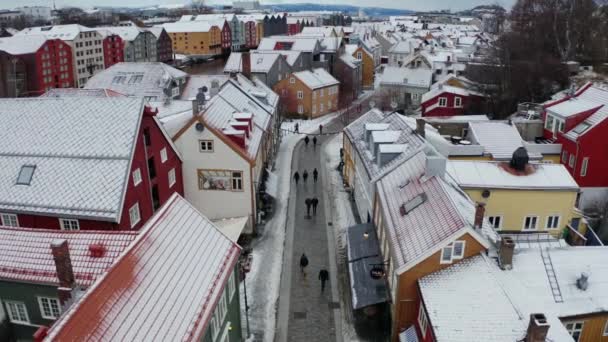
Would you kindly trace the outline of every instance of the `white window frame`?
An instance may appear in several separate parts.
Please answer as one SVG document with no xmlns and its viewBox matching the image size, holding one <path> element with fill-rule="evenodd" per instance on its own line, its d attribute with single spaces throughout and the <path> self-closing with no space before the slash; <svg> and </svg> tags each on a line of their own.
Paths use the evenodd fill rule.
<svg viewBox="0 0 608 342">
<path fill-rule="evenodd" d="M 603 336 L 608 336 L 608 321 L 606 321 L 606 323 L 604 327 L 603 334 Z"/>
<path fill-rule="evenodd" d="M 464 258 L 466 245 L 466 241 L 462 240 L 457 240 L 459 241 L 454 241 L 452 244 L 453 251 L 452 252 L 452 260 L 455 260 Z M 455 255 L 456 247 L 456 245 L 462 245 L 461 252 L 461 254 L 459 255 Z"/>
<path fill-rule="evenodd" d="M 499 230 L 501 230 L 502 229 L 503 217 L 502 215 L 491 215 L 493 216 L 488 216 L 488 220 L 494 229 Z M 495 224 L 495 219 L 497 218 L 499 219 L 498 226 Z"/>
<path fill-rule="evenodd" d="M 165 147 L 160 151 L 161 163 L 165 163 L 168 159 L 167 150 L 167 148 Z"/>
<path fill-rule="evenodd" d="M 572 168 L 576 167 L 575 166 L 575 158 L 574 154 L 570 154 L 568 162 L 568 166 Z"/>
<path fill-rule="evenodd" d="M 583 331 L 585 322 L 583 321 L 574 321 L 570 322 L 565 322 L 564 325 L 566 328 L 568 332 L 573 338 L 574 340 L 574 334 L 579 332 L 578 339 L 575 339 L 575 341 L 579 341 Z M 575 325 L 580 324 L 580 328 L 577 329 Z M 571 325 L 570 327 L 568 326 Z"/>
<path fill-rule="evenodd" d="M 295 78 L 294 77 L 290 77 L 289 82 L 291 84 L 295 84 Z"/>
<path fill-rule="evenodd" d="M 27 307 L 24 302 L 12 301 L 3 301 L 6 305 L 6 309 L 10 322 L 17 324 L 24 324 L 29 325 L 30 323 L 29 315 L 27 311 Z M 21 320 L 22 317 L 14 317 L 13 313 L 15 311 L 11 310 L 11 306 L 22 306 L 23 308 L 23 312 L 25 316 L 25 320 Z M 19 311 L 20 310 L 16 309 L 18 315 L 20 315 Z"/>
<path fill-rule="evenodd" d="M 442 248 L 441 253 L 440 260 L 440 264 L 449 264 L 455 261 L 455 260 L 459 260 L 464 258 L 466 247 L 466 241 L 464 240 L 457 240 Z M 455 255 L 455 248 L 456 244 L 461 244 L 462 246 L 461 251 L 462 249 L 462 254 L 460 255 Z M 445 258 L 446 254 L 449 250 L 449 260 Z"/>
<path fill-rule="evenodd" d="M 11 227 L 19 227 L 19 223 L 17 214 L 1 213 L 0 216 L 1 218 L 1 222 L 2 226 Z"/>
<path fill-rule="evenodd" d="M 418 316 L 418 324 L 421 331 L 421 335 L 423 339 L 426 337 L 426 332 L 428 329 L 428 320 L 421 301 Z"/>
<path fill-rule="evenodd" d="M 548 215 L 546 219 L 546 223 L 545 228 L 548 229 L 559 229 L 561 221 L 561 219 L 560 215 Z M 550 220 L 552 224 L 550 226 Z M 554 227 L 551 226 L 554 225 Z"/>
<path fill-rule="evenodd" d="M 299 90 L 297 92 L 297 98 L 299 99 L 303 99 L 303 91 Z"/>
<path fill-rule="evenodd" d="M 460 97 L 455 97 L 454 100 L 454 107 L 458 108 L 462 108 L 463 107 L 462 102 L 462 98 Z"/>
<path fill-rule="evenodd" d="M 72 231 L 76 230 L 80 230 L 79 221 L 80 220 L 74 219 L 61 218 L 59 219 L 61 230 Z"/>
<path fill-rule="evenodd" d="M 214 145 L 213 140 L 199 140 L 199 152 L 213 152 L 214 150 Z M 206 147 L 204 148 L 203 149 L 203 144 Z M 208 147 L 211 146 L 211 148 Z"/>
<path fill-rule="evenodd" d="M 175 168 L 172 168 L 168 173 L 168 178 L 169 188 L 176 184 L 176 173 Z"/>
<path fill-rule="evenodd" d="M 316 108 L 316 104 L 313 104 L 312 107 L 312 113 L 315 114 L 316 114 L 317 110 Z"/>
<path fill-rule="evenodd" d="M 445 246 L 447 247 L 443 247 L 441 251 L 440 262 L 442 264 L 447 264 L 452 263 L 452 258 L 453 250 L 451 246 Z M 449 250 L 449 260 L 445 258 L 446 254 Z"/>
<path fill-rule="evenodd" d="M 356 58 L 359 60 L 362 60 L 362 53 L 363 52 L 359 51 L 358 50 Z"/>
<path fill-rule="evenodd" d="M 40 310 L 41 317 L 45 319 L 54 320 L 60 317 L 62 311 L 60 302 L 58 298 L 50 297 L 46 297 L 38 296 L 37 298 Z M 53 307 L 51 302 L 55 302 L 57 309 L 56 315 L 53 311 Z M 45 307 L 45 301 L 47 302 L 48 308 L 50 314 L 47 314 Z"/>
<path fill-rule="evenodd" d="M 298 110 L 297 108 L 298 114 L 303 114 L 304 112 L 304 108 L 302 104 L 298 104 Z"/>
<path fill-rule="evenodd" d="M 417 93 L 411 93 L 411 100 L 413 101 L 417 101 L 419 98 L 419 94 Z"/>
<path fill-rule="evenodd" d="M 244 183 L 243 176 L 243 172 L 241 171 L 231 171 L 231 190 L 234 191 L 243 191 L 243 181 Z M 234 177 L 235 172 L 236 173 L 240 173 L 240 177 Z M 235 181 L 237 182 L 239 183 L 235 183 Z M 237 185 L 239 186 L 235 186 L 235 184 Z"/>
<path fill-rule="evenodd" d="M 448 101 L 447 97 L 440 97 L 438 100 L 438 106 L 441 107 L 447 107 L 447 103 Z M 442 103 L 443 101 L 443 105 Z"/>
<path fill-rule="evenodd" d="M 589 160 L 589 157 L 584 157 L 582 161 L 580 175 L 581 177 L 585 177 L 587 173 Z"/>
<path fill-rule="evenodd" d="M 136 225 L 141 221 L 141 215 L 138 201 L 137 203 L 136 203 L 132 206 L 129 209 L 130 227 L 132 228 Z M 136 218 L 135 216 L 136 213 Z"/>
<path fill-rule="evenodd" d="M 522 230 L 525 231 L 533 231 L 538 229 L 538 226 L 539 216 L 535 215 L 529 215 L 524 217 L 522 225 Z M 526 222 L 529 217 L 531 219 L 530 222 L 532 222 L 532 217 L 533 218 L 535 219 L 534 223 L 535 223 L 533 228 L 526 228 Z"/>
<path fill-rule="evenodd" d="M 140 168 L 135 169 L 132 174 L 133 182 L 134 186 L 135 186 L 139 185 L 142 181 L 141 172 Z"/>
<path fill-rule="evenodd" d="M 561 159 L 562 159 L 562 163 L 566 164 L 568 160 L 568 153 L 565 149 L 563 152 L 562 150 L 562 154 Z"/>
<path fill-rule="evenodd" d="M 228 285 L 228 296 L 230 300 L 231 301 L 234 296 L 236 292 L 236 286 L 235 273 L 233 272 L 229 280 Z"/>
<path fill-rule="evenodd" d="M 171 97 L 174 98 L 178 96 L 179 96 L 180 90 L 178 86 L 177 87 L 173 87 L 171 90 Z"/>
<path fill-rule="evenodd" d="M 319 105 L 319 111 L 321 114 L 324 110 L 324 105 L 325 104 L 321 103 Z"/>
</svg>

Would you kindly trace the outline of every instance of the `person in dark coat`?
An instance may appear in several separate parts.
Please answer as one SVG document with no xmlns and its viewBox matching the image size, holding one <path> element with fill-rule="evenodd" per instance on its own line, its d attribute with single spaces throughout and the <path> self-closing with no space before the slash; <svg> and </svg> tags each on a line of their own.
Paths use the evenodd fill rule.
<svg viewBox="0 0 608 342">
<path fill-rule="evenodd" d="M 300 259 L 300 264 L 301 272 L 304 273 L 305 273 L 305 268 L 308 264 L 309 262 L 307 256 L 303 253 Z"/>
<path fill-rule="evenodd" d="M 305 142 L 306 148 L 308 145 L 310 140 L 308 136 L 306 136 L 304 140 Z"/>
<path fill-rule="evenodd" d="M 321 281 L 321 288 L 322 292 L 324 292 L 325 284 L 329 279 L 329 272 L 325 269 L 321 269 L 319 273 L 318 279 Z"/>
<path fill-rule="evenodd" d="M 308 173 L 305 169 L 302 175 L 303 179 L 303 182 L 306 186 L 307 179 L 308 177 Z"/>
<path fill-rule="evenodd" d="M 316 215 L 316 211 L 319 201 L 316 197 L 311 200 L 311 202 L 313 211 L 313 215 Z"/>
<path fill-rule="evenodd" d="M 319 132 L 321 136 L 323 133 L 322 134 L 323 126 L 321 123 L 319 126 Z"/>
<path fill-rule="evenodd" d="M 312 200 L 309 198 L 308 197 L 305 201 L 305 203 L 307 210 L 307 216 L 310 217 L 310 211 L 312 203 Z"/>
<path fill-rule="evenodd" d="M 313 138 L 313 146 L 316 150 L 317 139 L 316 136 L 314 137 Z"/>
<path fill-rule="evenodd" d="M 298 183 L 300 176 L 298 172 L 296 171 L 294 174 L 293 178 L 296 184 L 297 186 L 298 184 Z"/>
<path fill-rule="evenodd" d="M 313 172 L 313 177 L 314 183 L 317 183 L 318 177 L 318 172 L 316 168 L 315 168 Z"/>
<path fill-rule="evenodd" d="M 295 125 L 295 133 L 299 133 L 299 125 L 297 122 Z"/>
</svg>

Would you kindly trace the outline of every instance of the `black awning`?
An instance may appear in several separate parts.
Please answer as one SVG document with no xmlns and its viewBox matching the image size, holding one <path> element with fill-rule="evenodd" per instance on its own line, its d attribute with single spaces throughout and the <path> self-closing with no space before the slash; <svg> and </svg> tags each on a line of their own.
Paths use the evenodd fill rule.
<svg viewBox="0 0 608 342">
<path fill-rule="evenodd" d="M 367 223 L 349 227 L 347 231 L 348 243 L 347 249 L 348 253 L 349 274 L 351 286 L 353 309 L 358 309 L 372 305 L 382 303 L 387 301 L 389 297 L 385 278 L 373 279 L 370 273 L 373 267 L 383 267 L 388 271 L 388 266 L 381 266 L 384 262 L 381 255 L 378 241 L 373 224 Z"/>
</svg>

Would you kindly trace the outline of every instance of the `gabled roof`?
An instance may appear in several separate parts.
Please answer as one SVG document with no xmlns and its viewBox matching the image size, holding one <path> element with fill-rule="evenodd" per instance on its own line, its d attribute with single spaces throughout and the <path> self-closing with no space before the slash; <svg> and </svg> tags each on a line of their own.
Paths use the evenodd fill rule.
<svg viewBox="0 0 608 342">
<path fill-rule="evenodd" d="M 77 97 L 47 97 L 43 98 L 5 99 L 0 100 L 0 129 L 11 133 L 0 140 L 0 211 L 83 218 L 119 222 L 129 175 L 131 161 L 144 109 L 144 101 L 140 98 L 114 97 L 107 98 Z M 16 184 L 17 177 L 24 166 L 36 166 L 29 185 Z"/>
<path fill-rule="evenodd" d="M 429 69 L 419 68 L 407 68 L 386 66 L 381 76 L 380 84 L 389 85 L 401 85 L 406 86 L 419 87 L 428 89 L 432 83 L 433 71 Z"/>
<path fill-rule="evenodd" d="M 273 53 L 260 53 L 250 52 L 250 64 L 251 72 L 256 73 L 268 73 L 275 64 L 278 58 L 282 58 L 282 56 L 279 52 Z M 224 68 L 224 72 L 228 73 L 233 72 L 237 73 L 242 72 L 242 53 L 236 52 L 232 52 L 229 57 Z"/>
<path fill-rule="evenodd" d="M 167 33 L 180 33 L 185 32 L 189 33 L 202 32 L 208 32 L 215 26 L 221 29 L 223 24 L 223 20 L 220 22 L 214 23 L 198 21 L 182 21 L 170 23 L 166 23 L 161 25 Z"/>
<path fill-rule="evenodd" d="M 339 81 L 337 80 L 330 74 L 324 69 L 318 68 L 311 71 L 307 70 L 296 72 L 292 74 L 294 76 L 304 83 L 308 88 L 313 90 L 339 84 Z"/>
<path fill-rule="evenodd" d="M 491 155 L 494 160 L 510 160 L 515 150 L 520 147 L 523 147 L 523 140 L 519 132 L 515 126 L 505 122 L 493 121 L 487 122 L 470 122 L 469 125 L 471 139 L 480 145 L 484 146 L 485 152 Z M 542 155 L 537 152 L 528 151 L 530 159 L 541 159 Z"/>
<path fill-rule="evenodd" d="M 205 217 L 180 196 L 175 193 L 143 228 L 140 235 L 120 257 L 104 277 L 98 279 L 84 295 L 51 327 L 47 339 L 56 341 L 89 339 L 111 341 L 127 339 L 135 341 L 164 340 L 198 341 L 202 339 L 221 296 L 238 260 L 240 248 L 222 233 Z"/>
<path fill-rule="evenodd" d="M 52 88 L 39 97 L 103 97 L 124 97 L 125 95 L 116 92 L 109 89 L 94 89 L 72 88 Z"/>
<path fill-rule="evenodd" d="M 276 49 L 277 43 L 289 43 L 293 44 L 288 51 L 315 52 L 320 50 L 320 44 L 318 38 L 312 37 L 286 36 L 274 36 L 270 37 L 264 37 L 259 44 L 257 50 L 273 50 L 282 51 Z"/>
<path fill-rule="evenodd" d="M 12 55 L 18 55 L 31 54 L 35 53 L 46 43 L 47 39 L 46 35 L 39 34 L 41 35 L 33 35 L 26 37 L 14 37 L 0 38 L 0 50 Z"/>
<path fill-rule="evenodd" d="M 113 34 L 120 36 L 121 39 L 125 41 L 132 41 L 136 39 L 141 33 L 146 31 L 136 26 L 108 26 L 106 27 L 97 27 L 96 30 L 105 30 Z"/>
<path fill-rule="evenodd" d="M 70 41 L 75 39 L 81 32 L 93 32 L 97 33 L 95 29 L 90 28 L 77 24 L 71 24 L 67 25 L 61 25 L 47 26 L 33 27 L 27 28 L 14 35 L 16 36 L 33 35 L 45 35 L 49 39 L 61 39 L 66 41 Z"/>
<path fill-rule="evenodd" d="M 94 75 L 85 85 L 85 89 L 109 89 L 128 96 L 133 96 L 150 97 L 156 100 L 163 100 L 166 98 L 165 89 L 171 87 L 171 82 L 178 80 L 186 80 L 188 74 L 163 63 L 157 62 L 130 62 L 128 63 L 122 62 L 113 65 L 109 68 L 102 71 Z"/>
<path fill-rule="evenodd" d="M 423 103 L 436 98 L 444 94 L 452 94 L 460 96 L 467 97 L 472 95 L 477 96 L 483 96 L 482 94 L 468 89 L 452 86 L 446 84 L 442 84 L 438 86 L 434 86 L 437 84 L 433 84 L 432 90 L 422 95 L 422 101 Z"/>
</svg>

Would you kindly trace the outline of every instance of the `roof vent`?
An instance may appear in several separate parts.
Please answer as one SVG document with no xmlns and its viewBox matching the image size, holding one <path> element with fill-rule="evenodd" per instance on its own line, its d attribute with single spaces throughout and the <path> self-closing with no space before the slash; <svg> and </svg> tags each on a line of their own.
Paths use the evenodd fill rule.
<svg viewBox="0 0 608 342">
<path fill-rule="evenodd" d="M 90 244 L 89 247 L 90 256 L 94 258 L 100 258 L 104 256 L 106 251 L 106 247 L 101 244 Z"/>
<path fill-rule="evenodd" d="M 584 271 L 576 281 L 576 284 L 579 289 L 583 291 L 586 291 L 588 287 L 588 281 L 589 275 L 586 273 Z"/>
<path fill-rule="evenodd" d="M 527 151 L 524 147 L 518 147 L 514 152 L 512 158 L 510 162 L 510 166 L 514 169 L 518 171 L 525 171 L 527 165 L 529 161 L 529 157 Z"/>
<path fill-rule="evenodd" d="M 402 205 L 400 208 L 400 212 L 402 216 L 408 215 L 409 213 L 422 204 L 427 200 L 427 196 L 426 193 L 421 193 Z"/>
</svg>

